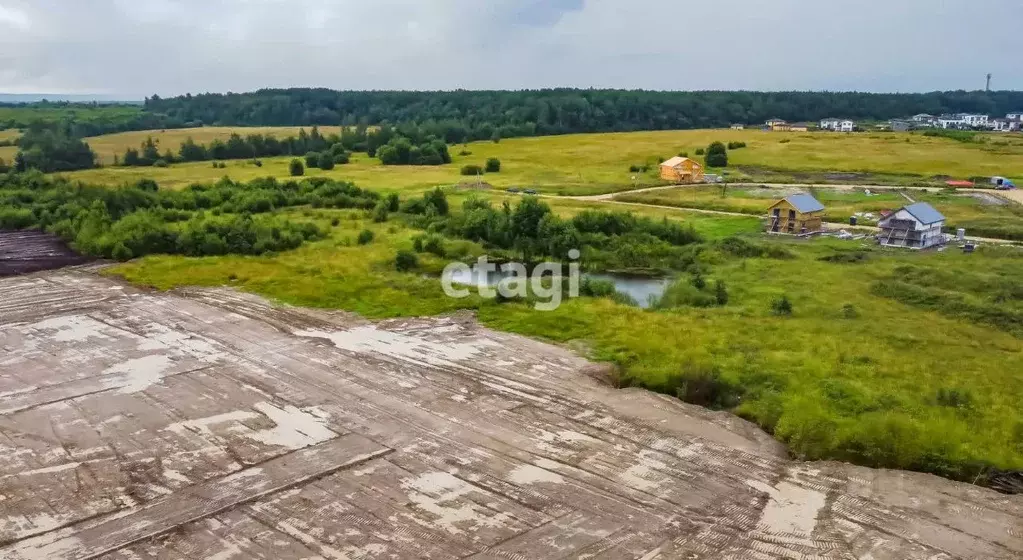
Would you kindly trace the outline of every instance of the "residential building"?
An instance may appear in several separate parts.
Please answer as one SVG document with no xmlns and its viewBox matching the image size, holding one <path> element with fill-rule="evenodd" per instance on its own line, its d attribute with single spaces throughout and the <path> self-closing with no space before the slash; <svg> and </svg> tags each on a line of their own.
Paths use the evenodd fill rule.
<svg viewBox="0 0 1023 560">
<path fill-rule="evenodd" d="M 1021 121 L 1017 119 L 1000 119 L 996 118 L 991 121 L 990 126 L 994 131 L 1006 132 L 1019 131 L 1021 128 Z"/>
<path fill-rule="evenodd" d="M 798 193 L 786 197 L 776 202 L 769 207 L 769 216 L 767 224 L 767 232 L 774 233 L 802 234 L 820 231 L 823 226 L 824 206 L 810 194 Z"/>
<path fill-rule="evenodd" d="M 989 127 L 989 115 L 958 113 L 953 115 L 943 115 L 937 119 L 937 124 L 940 128 L 949 129 L 965 129 Z"/>
<path fill-rule="evenodd" d="M 700 183 L 704 181 L 704 170 L 703 166 L 694 160 L 686 157 L 676 156 L 664 162 L 660 166 L 660 176 L 662 180 L 668 181 L 678 184 L 685 184 Z"/>
<path fill-rule="evenodd" d="M 918 114 L 911 117 L 912 121 L 919 124 L 932 125 L 936 118 L 935 116 L 929 114 L 921 113 L 923 114 Z"/>
<path fill-rule="evenodd" d="M 963 114 L 962 117 L 963 121 L 970 127 L 984 127 L 988 125 L 989 121 L 989 116 L 980 114 Z"/>
<path fill-rule="evenodd" d="M 936 126 L 943 129 L 964 129 L 968 127 L 964 119 L 959 115 L 942 115 L 936 119 Z"/>
<path fill-rule="evenodd" d="M 897 132 L 905 132 L 911 130 L 913 126 L 912 122 L 901 120 L 891 120 L 889 123 L 890 130 Z"/>
<path fill-rule="evenodd" d="M 945 223 L 945 217 L 928 203 L 920 202 L 905 206 L 881 219 L 878 225 L 880 232 L 877 238 L 880 244 L 885 246 L 921 249 L 945 244 L 945 235 L 943 231 Z"/>
<path fill-rule="evenodd" d="M 853 132 L 855 129 L 855 122 L 851 120 L 845 119 L 828 118 L 820 121 L 820 128 L 824 130 L 830 130 L 838 132 Z"/>
<path fill-rule="evenodd" d="M 766 120 L 765 127 L 767 130 L 776 131 L 785 131 L 789 130 L 789 126 L 786 120 L 776 118 Z"/>
<path fill-rule="evenodd" d="M 807 132 L 811 124 L 803 122 L 798 123 L 789 123 L 789 130 L 795 132 Z"/>
<path fill-rule="evenodd" d="M 740 124 L 732 124 L 731 127 L 732 130 L 744 130 L 745 126 L 746 125 Z"/>
<path fill-rule="evenodd" d="M 1015 112 L 1013 113 L 1009 113 L 1006 115 L 1006 119 L 1011 120 L 1023 120 L 1023 112 Z"/>
</svg>

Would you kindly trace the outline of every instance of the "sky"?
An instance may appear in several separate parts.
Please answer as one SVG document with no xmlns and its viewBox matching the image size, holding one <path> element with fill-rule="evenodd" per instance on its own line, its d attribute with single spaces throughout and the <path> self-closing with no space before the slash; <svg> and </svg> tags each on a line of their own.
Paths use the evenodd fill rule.
<svg viewBox="0 0 1023 560">
<path fill-rule="evenodd" d="M 327 87 L 337 89 L 518 89 L 552 87 L 601 87 L 670 90 L 810 90 L 903 92 L 983 88 L 986 73 L 994 74 L 992 89 L 1023 89 L 1022 0 L 115 0 L 0 0 L 0 93 L 100 94 L 123 99 L 205 92 L 248 91 L 268 87 Z"/>
</svg>

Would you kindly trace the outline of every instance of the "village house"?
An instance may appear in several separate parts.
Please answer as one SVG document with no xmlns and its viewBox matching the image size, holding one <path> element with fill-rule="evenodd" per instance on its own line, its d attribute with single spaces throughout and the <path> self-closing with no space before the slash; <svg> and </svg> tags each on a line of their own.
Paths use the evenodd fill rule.
<svg viewBox="0 0 1023 560">
<path fill-rule="evenodd" d="M 777 118 L 773 118 L 766 121 L 765 126 L 765 130 L 776 131 L 785 131 L 789 130 L 789 124 L 785 120 Z"/>
<path fill-rule="evenodd" d="M 746 125 L 740 124 L 732 124 L 731 127 L 732 130 L 744 130 L 745 126 Z"/>
<path fill-rule="evenodd" d="M 786 197 L 774 203 L 769 209 L 769 217 L 767 225 L 767 232 L 774 233 L 802 234 L 821 231 L 823 224 L 823 215 L 825 207 L 810 194 L 798 193 Z"/>
<path fill-rule="evenodd" d="M 1006 132 L 1019 131 L 1021 128 L 1021 121 L 1018 119 L 1004 119 L 996 118 L 991 121 L 991 127 L 993 131 Z"/>
<path fill-rule="evenodd" d="M 703 166 L 694 160 L 686 157 L 677 156 L 663 162 L 660 166 L 660 176 L 662 180 L 668 181 L 678 184 L 685 184 L 700 183 L 704 181 L 704 170 Z"/>
<path fill-rule="evenodd" d="M 789 130 L 795 132 L 806 132 L 809 130 L 810 124 L 805 122 L 798 123 L 789 123 Z"/>
<path fill-rule="evenodd" d="M 839 132 L 853 132 L 855 129 L 855 122 L 851 120 L 845 119 L 828 118 L 820 121 L 820 128 L 823 130 L 829 130 Z"/>
<path fill-rule="evenodd" d="M 945 235 L 943 231 L 945 223 L 945 217 L 928 203 L 919 202 L 905 206 L 881 219 L 878 225 L 880 231 L 877 237 L 879 244 L 883 246 L 923 249 L 945 244 Z"/>
<path fill-rule="evenodd" d="M 1023 112 L 1015 112 L 1013 113 L 1009 113 L 1006 115 L 1006 119 L 1009 120 L 1014 120 L 1018 121 L 1023 120 Z"/>
<path fill-rule="evenodd" d="M 919 125 L 928 126 L 932 126 L 936 120 L 936 116 L 924 113 L 911 116 L 911 120 Z"/>
<path fill-rule="evenodd" d="M 901 120 L 891 120 L 889 123 L 890 130 L 897 132 L 904 132 L 908 131 L 912 129 L 913 123 L 907 121 Z"/>
</svg>

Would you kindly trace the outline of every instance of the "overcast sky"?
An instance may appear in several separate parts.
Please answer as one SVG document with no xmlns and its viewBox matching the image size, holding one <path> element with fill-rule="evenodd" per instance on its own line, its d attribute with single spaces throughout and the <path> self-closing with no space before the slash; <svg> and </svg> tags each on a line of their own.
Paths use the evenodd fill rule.
<svg viewBox="0 0 1023 560">
<path fill-rule="evenodd" d="M 0 0 L 0 93 L 100 93 L 122 98 L 210 91 L 247 91 L 265 87 L 320 86 L 341 89 L 515 89 L 564 86 L 689 90 L 702 89 L 914 91 L 983 88 L 985 73 L 992 72 L 994 89 L 1023 89 L 1023 0 Z"/>
</svg>

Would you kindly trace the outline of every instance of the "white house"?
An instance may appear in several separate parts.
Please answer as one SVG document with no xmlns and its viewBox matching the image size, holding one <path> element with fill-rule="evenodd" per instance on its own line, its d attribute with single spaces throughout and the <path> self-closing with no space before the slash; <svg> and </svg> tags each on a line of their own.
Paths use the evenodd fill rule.
<svg viewBox="0 0 1023 560">
<path fill-rule="evenodd" d="M 1005 132 L 1019 131 L 1023 122 L 1018 119 L 993 119 L 990 124 L 990 126 L 994 131 Z"/>
<path fill-rule="evenodd" d="M 829 118 L 820 120 L 820 128 L 823 130 L 830 130 L 840 132 L 853 132 L 855 128 L 855 124 L 853 120 Z"/>
<path fill-rule="evenodd" d="M 961 115 L 942 115 L 936 119 L 936 124 L 939 128 L 946 129 L 960 129 L 967 128 L 968 125 Z"/>
<path fill-rule="evenodd" d="M 932 206 L 926 203 L 921 202 L 905 206 L 880 220 L 878 224 L 880 231 L 877 237 L 879 244 L 883 246 L 900 247 L 922 249 L 944 244 L 946 239 L 943 230 L 945 223 L 945 217 Z"/>
<path fill-rule="evenodd" d="M 988 125 L 989 119 L 989 115 L 975 114 L 963 114 L 962 117 L 963 121 L 970 127 L 983 127 Z"/>
<path fill-rule="evenodd" d="M 936 118 L 935 116 L 928 114 L 917 114 L 912 117 L 911 120 L 916 123 L 925 124 L 933 124 Z"/>
<path fill-rule="evenodd" d="M 1023 112 L 1015 112 L 1013 113 L 1009 113 L 1006 115 L 1006 119 L 1011 120 L 1023 120 Z"/>
</svg>

